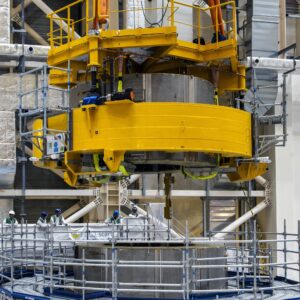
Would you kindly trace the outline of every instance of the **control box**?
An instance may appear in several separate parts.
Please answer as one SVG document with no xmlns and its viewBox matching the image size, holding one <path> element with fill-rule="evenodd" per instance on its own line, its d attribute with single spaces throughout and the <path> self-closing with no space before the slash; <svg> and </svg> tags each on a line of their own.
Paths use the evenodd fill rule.
<svg viewBox="0 0 300 300">
<path fill-rule="evenodd" d="M 54 135 L 47 135 L 46 138 L 46 151 L 47 155 L 50 155 L 64 153 L 65 149 L 65 134 L 61 133 Z"/>
</svg>

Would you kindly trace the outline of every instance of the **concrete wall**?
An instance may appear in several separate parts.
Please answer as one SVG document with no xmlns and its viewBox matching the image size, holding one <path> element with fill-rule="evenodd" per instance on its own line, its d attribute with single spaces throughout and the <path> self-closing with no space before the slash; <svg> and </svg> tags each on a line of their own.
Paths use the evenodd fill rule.
<svg viewBox="0 0 300 300">
<path fill-rule="evenodd" d="M 19 86 L 19 77 L 15 74 L 11 73 L 11 74 L 0 75 L 0 188 L 13 188 L 17 164 L 16 163 L 16 143 L 15 112 L 18 108 L 19 102 L 18 96 Z M 0 199 L 0 222 L 2 222 L 3 217 L 6 216 L 8 211 L 13 208 L 13 199 Z M 49 96 L 50 102 L 48 107 L 57 107 L 60 103 L 61 93 L 50 91 Z M 29 76 L 25 78 L 24 83 L 23 91 L 33 90 L 35 87 L 35 76 Z M 27 97 L 24 98 L 24 108 L 33 108 L 35 100 L 33 93 Z M 39 105 L 41 105 L 41 93 L 39 96 Z M 39 78 L 39 86 L 41 86 L 41 78 Z"/>
<path fill-rule="evenodd" d="M 10 0 L 0 0 L 0 44 L 9 43 L 10 41 Z"/>
<path fill-rule="evenodd" d="M 292 233 L 297 233 L 297 220 L 300 220 L 300 194 L 299 190 L 300 182 L 299 176 L 300 164 L 299 154 L 300 144 L 300 89 L 299 85 L 300 75 L 291 75 L 288 82 L 289 86 L 287 90 L 289 94 L 288 101 L 288 142 L 286 148 L 276 148 L 276 207 L 276 231 L 283 232 L 284 220 L 286 218 L 287 226 L 287 232 Z M 298 280 L 298 274 L 289 270 L 288 276 L 293 279 Z M 297 250 L 297 243 L 289 243 L 289 248 Z M 289 254 L 288 259 L 294 261 L 298 259 L 296 255 Z M 283 260 L 283 255 L 279 253 L 278 258 L 279 260 Z M 283 274 L 283 270 L 279 270 L 279 275 Z"/>
</svg>

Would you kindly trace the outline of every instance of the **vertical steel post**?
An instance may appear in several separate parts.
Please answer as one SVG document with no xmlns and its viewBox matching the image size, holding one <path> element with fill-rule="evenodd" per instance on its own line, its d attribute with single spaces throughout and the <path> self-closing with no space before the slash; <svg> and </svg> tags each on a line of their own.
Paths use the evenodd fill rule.
<svg viewBox="0 0 300 300">
<path fill-rule="evenodd" d="M 113 300 L 117 300 L 117 266 L 115 240 L 115 224 L 113 224 L 112 231 L 112 254 L 111 252 L 112 260 L 112 298 Z"/>
<path fill-rule="evenodd" d="M 53 255 L 54 247 L 53 242 L 54 244 L 53 231 L 53 224 L 51 224 L 50 233 L 50 298 L 53 293 L 53 270 L 54 272 L 53 265 Z"/>
<path fill-rule="evenodd" d="M 85 258 L 86 258 L 85 254 L 85 250 L 83 247 L 82 252 L 82 288 L 83 286 L 82 293 L 82 300 L 85 300 L 85 277 L 86 279 L 85 274 Z"/>
<path fill-rule="evenodd" d="M 29 259 L 28 250 L 28 223 L 26 219 L 25 228 L 26 232 L 25 234 L 26 238 L 25 245 L 25 250 L 26 260 L 25 267 L 27 271 L 27 260 Z"/>
<path fill-rule="evenodd" d="M 286 111 L 287 105 L 287 96 L 286 85 L 287 76 L 288 76 L 285 72 L 283 75 L 282 98 L 282 111 L 283 115 L 282 116 L 283 134 L 283 146 L 285 146 L 287 139 L 287 109 Z"/>
<path fill-rule="evenodd" d="M 299 284 L 300 282 L 300 220 L 298 220 L 298 260 L 299 276 Z M 299 293 L 300 291 L 300 285 L 299 287 Z"/>
<path fill-rule="evenodd" d="M 68 68 L 67 73 L 68 77 L 67 92 L 67 101 L 66 105 L 67 109 L 67 122 L 68 126 L 67 131 L 67 147 L 69 151 L 73 149 L 73 143 L 72 130 L 73 124 L 72 111 L 70 107 L 70 103 L 71 85 L 71 62 L 72 61 L 68 60 Z"/>
<path fill-rule="evenodd" d="M 13 294 L 14 290 L 14 231 L 14 225 L 15 224 L 11 223 L 11 250 L 10 267 L 11 277 L 10 275 L 11 283 L 11 291 Z"/>
<path fill-rule="evenodd" d="M 189 295 L 190 293 L 190 280 L 189 276 L 190 266 L 189 246 L 189 236 L 188 221 L 186 221 L 185 239 L 185 264 L 186 272 L 185 270 L 186 276 L 186 299 L 190 299 Z"/>
<path fill-rule="evenodd" d="M 21 222 L 23 222 L 26 216 L 25 213 L 25 201 L 26 179 L 26 162 L 25 149 L 25 145 L 21 138 L 21 142 L 22 156 L 21 160 L 22 168 L 22 187 L 21 206 L 21 210 L 20 214 L 21 218 Z M 21 34 L 22 50 L 22 54 L 19 59 L 19 66 L 18 68 L 21 73 L 25 73 L 25 41 L 26 37 L 25 22 L 25 0 L 21 0 L 21 28 L 22 26 Z M 22 131 L 22 121 L 21 119 L 20 126 L 21 124 L 20 131 Z M 19 110 L 19 114 L 20 114 L 20 110 L 22 111 L 22 108 Z M 21 81 L 23 77 L 21 77 L 20 80 Z M 22 117 L 19 115 L 20 119 Z"/>
<path fill-rule="evenodd" d="M 269 271 L 270 277 L 269 281 L 270 279 L 270 287 L 273 287 L 274 285 L 274 274 L 273 276 L 274 269 L 272 265 L 273 261 L 273 252 L 270 246 L 269 248 L 269 260 L 270 266 Z M 273 294 L 273 291 L 272 292 Z"/>
<path fill-rule="evenodd" d="M 174 0 L 171 0 L 171 26 L 175 26 L 175 7 Z"/>
<path fill-rule="evenodd" d="M 43 113 L 43 139 L 44 143 L 43 148 L 44 152 L 46 149 L 46 144 L 47 126 L 47 104 L 46 100 L 47 96 L 47 65 L 44 65 L 42 71 L 43 84 L 42 91 L 42 95 Z"/>
<path fill-rule="evenodd" d="M 200 45 L 201 34 L 202 26 L 201 28 L 202 24 L 201 15 L 201 12 L 204 13 L 205 13 L 205 10 L 203 9 L 199 6 L 199 13 L 198 20 L 199 36 L 199 41 L 198 41 Z"/>
<path fill-rule="evenodd" d="M 129 231 L 128 222 L 128 218 L 126 218 L 126 237 L 127 241 L 129 237 Z"/>
<path fill-rule="evenodd" d="M 36 225 L 34 225 L 33 238 L 34 238 L 33 245 L 33 252 L 34 266 L 34 270 L 35 284 L 34 288 L 36 291 L 37 287 L 37 281 L 36 266 Z"/>
<path fill-rule="evenodd" d="M 38 74 L 39 73 L 35 72 L 35 109 L 38 109 L 39 101 L 38 102 L 39 94 L 39 81 Z"/>
<path fill-rule="evenodd" d="M 236 244 L 236 261 L 237 269 L 236 267 L 237 273 L 236 273 L 237 275 L 236 280 L 237 288 L 239 291 L 240 287 L 240 283 L 239 285 L 240 280 L 240 276 L 238 275 L 240 275 L 239 264 L 239 244 Z M 238 296 L 240 293 L 241 292 L 238 292 Z"/>
<path fill-rule="evenodd" d="M 283 233 L 284 241 L 283 249 L 284 255 L 284 279 L 286 282 L 287 278 L 287 243 L 286 238 L 287 240 L 286 224 L 286 219 L 284 219 L 284 229 Z"/>
<path fill-rule="evenodd" d="M 253 220 L 253 286 L 254 300 L 258 299 L 257 298 L 257 257 L 256 259 L 257 253 L 257 239 L 256 224 L 256 220 Z"/>
<path fill-rule="evenodd" d="M 202 201 L 202 205 L 203 203 L 202 207 L 203 221 L 203 236 L 206 237 L 207 235 L 207 222 L 206 218 L 207 216 L 206 212 L 207 208 L 207 198 L 205 197 Z"/>
<path fill-rule="evenodd" d="M 87 223 L 87 235 L 86 233 L 87 237 L 87 240 L 89 240 L 89 220 Z"/>
<path fill-rule="evenodd" d="M 2 276 L 4 272 L 4 255 L 5 257 L 4 250 L 4 225 L 2 224 L 0 224 L 1 228 L 1 271 L 0 275 L 1 273 L 0 279 L 1 277 L 1 283 L 3 279 L 3 277 Z"/>
<path fill-rule="evenodd" d="M 183 299 L 186 300 L 186 259 L 185 250 L 183 247 L 182 252 L 182 286 L 183 290 L 182 295 Z"/>
</svg>

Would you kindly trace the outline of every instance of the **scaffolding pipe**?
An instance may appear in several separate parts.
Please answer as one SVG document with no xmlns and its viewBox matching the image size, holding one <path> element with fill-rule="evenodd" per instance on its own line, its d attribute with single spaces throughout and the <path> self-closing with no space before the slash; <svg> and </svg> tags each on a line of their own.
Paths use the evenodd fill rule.
<svg viewBox="0 0 300 300">
<path fill-rule="evenodd" d="M 238 228 L 243 224 L 262 211 L 271 204 L 271 190 L 270 183 L 266 179 L 261 176 L 257 176 L 255 179 L 258 184 L 262 185 L 265 189 L 265 199 L 260 203 L 232 223 L 226 227 L 219 233 L 215 234 L 214 237 L 219 239 L 223 238 L 229 233 L 234 231 Z"/>
</svg>

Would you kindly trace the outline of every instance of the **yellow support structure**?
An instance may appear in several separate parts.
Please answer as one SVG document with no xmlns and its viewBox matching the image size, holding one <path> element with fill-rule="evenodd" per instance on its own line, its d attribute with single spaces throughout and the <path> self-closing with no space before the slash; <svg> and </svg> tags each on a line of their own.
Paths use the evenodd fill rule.
<svg viewBox="0 0 300 300">
<path fill-rule="evenodd" d="M 233 17 L 226 22 L 229 28 L 226 32 L 226 39 L 221 41 L 217 38 L 216 42 L 209 42 L 204 45 L 190 41 L 185 41 L 178 38 L 178 31 L 177 26 L 187 26 L 192 30 L 197 29 L 197 38 L 200 39 L 202 31 L 210 30 L 214 32 L 214 25 L 204 27 L 201 17 L 201 13 L 209 11 L 209 8 L 201 8 L 178 1 L 170 1 L 170 6 L 166 16 L 167 24 L 161 27 L 154 28 L 140 28 L 116 30 L 106 29 L 102 28 L 98 33 L 88 35 L 96 16 L 100 15 L 94 4 L 92 16 L 87 10 L 86 16 L 79 20 L 73 20 L 69 14 L 71 8 L 76 6 L 85 4 L 89 7 L 89 1 L 85 0 L 79 0 L 49 15 L 51 25 L 57 18 L 58 13 L 68 12 L 68 18 L 61 18 L 68 23 L 72 28 L 80 21 L 86 29 L 86 35 L 76 40 L 73 36 L 59 36 L 63 30 L 58 30 L 51 26 L 50 39 L 51 48 L 49 52 L 48 64 L 52 66 L 61 66 L 70 60 L 80 60 L 84 59 L 86 64 L 90 67 L 97 67 L 101 66 L 103 57 L 100 53 L 110 53 L 114 51 L 120 52 L 124 49 L 130 53 L 129 49 L 134 48 L 149 48 L 156 49 L 156 53 L 159 53 L 159 58 L 172 57 L 196 63 L 208 62 L 206 63 L 222 64 L 225 59 L 230 62 L 232 72 L 238 77 L 238 82 L 230 83 L 230 77 L 227 77 L 227 82 L 218 88 L 221 90 L 233 90 L 237 91 L 245 89 L 245 76 L 239 76 L 240 72 L 244 73 L 237 60 L 237 42 L 235 10 L 235 1 L 230 1 L 217 5 L 222 8 L 229 4 L 233 9 L 232 13 Z M 195 10 L 198 17 L 195 23 L 187 24 L 180 21 L 177 16 L 181 9 L 190 10 L 192 15 Z M 51 77 L 51 84 L 57 85 L 58 81 L 58 77 Z M 111 11 L 110 14 L 129 13 L 125 10 L 123 11 Z M 70 79 L 77 77 L 75 73 Z M 163 8 L 157 8 L 158 11 Z"/>
<path fill-rule="evenodd" d="M 95 171 L 91 173 L 82 172 L 81 166 L 81 154 L 88 154 L 103 153 L 103 160 L 109 169 L 99 174 L 108 175 L 118 172 L 126 152 L 135 152 L 139 151 L 152 152 L 158 151 L 173 152 L 199 152 L 219 154 L 225 157 L 241 157 L 250 158 L 252 154 L 251 133 L 251 114 L 233 108 L 204 104 L 170 103 L 135 103 L 126 100 L 124 101 L 109 102 L 104 105 L 98 106 L 89 105 L 74 109 L 72 118 L 73 122 L 72 135 L 73 133 L 72 150 L 65 153 L 65 163 L 67 174 L 65 178 L 70 185 L 75 186 L 79 175 L 94 175 L 100 173 Z M 49 127 L 63 130 L 66 128 L 66 115 L 60 115 L 49 118 Z M 37 130 L 42 127 L 41 120 L 35 120 L 33 129 Z M 38 149 L 34 149 L 34 155 L 40 159 L 41 155 Z"/>
<path fill-rule="evenodd" d="M 266 163 L 245 162 L 244 162 L 243 162 L 237 167 L 237 171 L 233 173 L 229 173 L 228 176 L 231 181 L 247 181 L 252 180 L 256 177 L 265 174 L 268 170 L 268 164 Z"/>
</svg>

